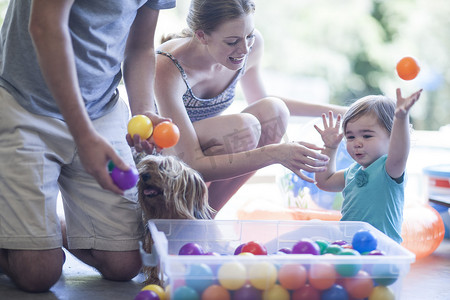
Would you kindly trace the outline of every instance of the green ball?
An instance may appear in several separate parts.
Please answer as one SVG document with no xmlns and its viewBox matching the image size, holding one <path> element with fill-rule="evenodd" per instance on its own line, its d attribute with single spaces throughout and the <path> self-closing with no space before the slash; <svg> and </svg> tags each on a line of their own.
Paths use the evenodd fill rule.
<svg viewBox="0 0 450 300">
<path fill-rule="evenodd" d="M 350 277 L 354 276 L 358 273 L 362 266 L 360 263 L 353 263 L 351 264 L 336 264 L 335 267 L 336 270 L 341 276 L 346 277 Z M 348 255 L 355 256 L 355 260 L 359 261 L 358 257 L 360 256 L 359 252 L 355 250 L 351 249 L 345 249 L 338 253 L 338 255 Z"/>
</svg>

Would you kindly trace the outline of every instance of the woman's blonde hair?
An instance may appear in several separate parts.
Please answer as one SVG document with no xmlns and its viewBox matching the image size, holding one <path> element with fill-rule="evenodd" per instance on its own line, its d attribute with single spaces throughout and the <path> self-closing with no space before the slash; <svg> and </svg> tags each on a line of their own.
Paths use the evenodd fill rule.
<svg viewBox="0 0 450 300">
<path fill-rule="evenodd" d="M 186 20 L 188 28 L 184 29 L 181 33 L 175 34 L 170 34 L 162 37 L 161 44 L 173 38 L 192 37 L 197 30 L 203 30 L 206 34 L 210 34 L 212 32 L 219 26 L 225 22 L 231 20 L 247 15 L 255 11 L 255 3 L 251 0 L 192 0 Z"/>
</svg>

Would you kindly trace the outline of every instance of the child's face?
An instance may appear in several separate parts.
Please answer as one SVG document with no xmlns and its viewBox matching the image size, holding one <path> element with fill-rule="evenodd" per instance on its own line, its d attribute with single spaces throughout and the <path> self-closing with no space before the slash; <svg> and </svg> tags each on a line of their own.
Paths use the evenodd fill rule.
<svg viewBox="0 0 450 300">
<path fill-rule="evenodd" d="M 355 120 L 349 121 L 346 128 L 345 135 L 347 142 L 347 150 L 351 157 L 358 163 L 365 168 L 366 168 L 379 158 L 388 153 L 390 137 L 388 132 L 384 127 L 380 125 L 376 116 L 369 114 L 361 117 Z"/>
</svg>

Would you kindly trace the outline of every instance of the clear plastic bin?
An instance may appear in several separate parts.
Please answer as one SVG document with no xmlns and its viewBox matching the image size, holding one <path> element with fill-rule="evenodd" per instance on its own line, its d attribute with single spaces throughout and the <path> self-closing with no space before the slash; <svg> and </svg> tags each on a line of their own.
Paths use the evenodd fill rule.
<svg viewBox="0 0 450 300">
<path fill-rule="evenodd" d="M 147 254 L 141 249 L 144 265 L 159 265 L 163 279 L 170 287 L 170 299 L 222 299 L 221 293 L 229 292 L 231 299 L 292 299 L 299 299 L 301 285 L 316 289 L 323 299 L 345 299 L 345 293 L 351 300 L 353 295 L 364 294 L 365 292 L 377 293 L 387 300 L 390 293 L 396 299 L 400 299 L 402 278 L 409 272 L 411 262 L 415 261 L 414 255 L 368 223 L 362 222 L 308 221 L 258 221 L 232 220 L 228 221 L 204 220 L 153 220 L 148 223 L 154 242 L 153 254 Z M 280 254 L 278 250 L 285 247 L 292 248 L 300 239 L 324 240 L 330 242 L 345 241 L 351 244 L 354 234 L 360 230 L 369 230 L 378 242 L 377 249 L 383 251 L 385 255 L 338 255 Z M 249 241 L 257 241 L 266 247 L 268 255 L 241 256 L 233 254 L 238 246 Z M 180 248 L 187 243 L 197 243 L 207 252 L 215 252 L 217 255 L 178 255 Z M 357 276 L 340 271 L 347 268 L 357 270 Z M 285 265 L 294 265 L 290 274 L 284 271 Z M 285 282 L 290 280 L 291 286 Z"/>
</svg>

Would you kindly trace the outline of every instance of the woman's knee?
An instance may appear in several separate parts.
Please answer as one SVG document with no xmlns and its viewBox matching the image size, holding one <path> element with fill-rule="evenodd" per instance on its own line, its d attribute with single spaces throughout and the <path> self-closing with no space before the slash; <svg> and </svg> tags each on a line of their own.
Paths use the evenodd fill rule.
<svg viewBox="0 0 450 300">
<path fill-rule="evenodd" d="M 261 128 L 261 137 L 259 142 L 259 146 L 280 142 L 286 131 L 290 115 L 289 110 L 283 100 L 273 97 L 266 97 L 253 104 L 246 111 L 255 115 L 259 120 Z"/>
<path fill-rule="evenodd" d="M 47 292 L 60 278 L 64 261 L 64 254 L 62 249 L 53 249 L 51 250 L 32 250 L 34 251 L 12 250 L 8 250 L 8 270 L 5 270 L 7 274 L 16 285 L 19 288 L 25 291 L 34 293 Z"/>
</svg>

